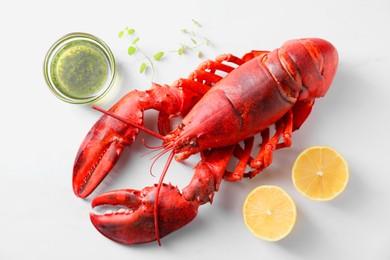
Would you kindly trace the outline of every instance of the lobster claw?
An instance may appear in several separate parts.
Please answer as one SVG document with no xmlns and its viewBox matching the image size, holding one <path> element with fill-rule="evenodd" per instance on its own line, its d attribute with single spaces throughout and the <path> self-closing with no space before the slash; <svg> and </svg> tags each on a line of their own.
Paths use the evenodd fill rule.
<svg viewBox="0 0 390 260">
<path fill-rule="evenodd" d="M 79 197 L 83 198 L 89 196 L 108 174 L 119 158 L 124 148 L 131 145 L 138 135 L 139 129 L 132 127 L 127 124 L 107 115 L 103 115 L 95 124 L 91 129 L 83 141 L 75 159 L 73 171 L 73 189 L 75 194 Z M 143 113 L 139 106 L 139 100 L 144 94 L 138 91 L 132 91 L 126 95 L 111 108 L 110 112 L 115 114 L 140 125 L 143 125 Z"/>
<path fill-rule="evenodd" d="M 90 217 L 93 224 L 98 231 L 108 238 L 114 241 L 125 244 L 137 244 L 150 242 L 156 240 L 157 238 L 154 222 L 154 204 L 157 185 L 151 187 L 147 187 L 140 191 L 139 190 L 125 189 L 109 192 L 96 197 L 92 202 L 92 207 L 108 205 L 114 206 L 118 206 L 122 209 L 115 211 L 110 210 L 104 214 L 90 213 Z M 163 237 L 189 223 L 197 215 L 199 203 L 186 201 L 178 189 L 172 185 L 164 184 L 161 187 L 159 196 L 163 197 L 164 199 L 159 200 L 158 221 L 159 225 L 159 237 Z"/>
</svg>

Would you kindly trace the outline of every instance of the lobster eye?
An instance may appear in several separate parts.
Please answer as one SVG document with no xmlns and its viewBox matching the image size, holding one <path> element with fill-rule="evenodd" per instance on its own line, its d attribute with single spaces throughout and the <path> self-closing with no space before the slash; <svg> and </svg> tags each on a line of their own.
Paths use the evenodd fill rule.
<svg viewBox="0 0 390 260">
<path fill-rule="evenodd" d="M 190 145 L 188 146 L 195 147 L 197 146 L 197 142 L 196 138 L 191 138 L 188 143 Z"/>
<path fill-rule="evenodd" d="M 185 139 L 186 140 L 182 143 L 182 147 L 190 147 L 192 148 L 197 146 L 197 139 L 193 137 L 192 137 Z"/>
<path fill-rule="evenodd" d="M 183 130 L 185 126 L 183 123 L 181 123 L 176 127 L 180 130 Z"/>
</svg>

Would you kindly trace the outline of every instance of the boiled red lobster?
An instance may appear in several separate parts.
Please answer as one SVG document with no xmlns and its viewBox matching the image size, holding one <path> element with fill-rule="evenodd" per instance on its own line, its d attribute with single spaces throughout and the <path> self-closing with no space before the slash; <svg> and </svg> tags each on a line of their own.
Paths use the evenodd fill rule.
<svg viewBox="0 0 390 260">
<path fill-rule="evenodd" d="M 108 192 L 93 199 L 92 208 L 103 205 L 122 206 L 120 210 L 103 214 L 91 213 L 90 217 L 93 224 L 103 235 L 115 241 L 126 244 L 137 244 L 157 240 L 159 244 L 161 238 L 189 223 L 197 214 L 199 205 L 211 202 L 222 180 L 237 181 L 245 177 L 251 178 L 271 164 L 274 150 L 291 146 L 291 134 L 301 126 L 311 112 L 315 99 L 324 96 L 331 84 L 335 75 L 338 63 L 338 55 L 336 49 L 327 41 L 316 38 L 309 38 L 288 41 L 274 51 L 252 51 L 239 58 L 230 54 L 218 56 L 214 61 L 209 60 L 202 63 L 187 79 L 180 79 L 170 86 L 154 84 L 149 91 L 132 91 L 123 97 L 108 111 L 96 108 L 104 113 L 100 119 L 92 128 L 82 143 L 75 160 L 73 176 L 73 188 L 76 195 L 83 198 L 89 195 L 113 168 L 124 148 L 132 144 L 141 130 L 145 131 L 163 140 L 162 153 L 171 153 L 158 183 L 140 190 L 125 189 Z M 185 159 L 199 152 L 202 160 L 196 165 L 194 175 L 188 186 L 181 191 L 177 187 L 162 182 L 173 158 L 180 161 Z M 143 127 L 144 111 L 150 109 L 159 110 L 158 123 L 158 134 Z M 253 155 L 254 137 L 257 133 L 261 135 L 260 150 Z M 233 156 L 238 162 L 234 170 L 228 171 L 226 167 Z M 174 117 L 181 117 L 183 121 L 172 130 L 171 126 Z M 275 126 L 275 130 L 271 132 L 270 126 Z"/>
</svg>

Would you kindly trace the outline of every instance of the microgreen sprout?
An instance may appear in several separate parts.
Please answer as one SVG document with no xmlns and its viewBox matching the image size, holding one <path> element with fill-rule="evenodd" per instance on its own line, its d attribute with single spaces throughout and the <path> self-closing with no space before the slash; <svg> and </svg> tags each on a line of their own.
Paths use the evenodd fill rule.
<svg viewBox="0 0 390 260">
<path fill-rule="evenodd" d="M 192 25 L 190 29 L 185 28 L 181 30 L 181 32 L 188 36 L 188 42 L 184 43 L 180 43 L 180 48 L 170 52 L 174 52 L 178 54 L 178 55 L 182 55 L 190 51 L 196 50 L 194 51 L 196 51 L 199 58 L 203 57 L 203 53 L 201 52 L 200 47 L 204 45 L 210 46 L 210 42 L 207 37 L 200 36 L 196 29 L 198 29 L 202 27 L 202 26 L 199 22 L 194 19 L 192 19 Z"/>
<path fill-rule="evenodd" d="M 149 66 L 151 67 L 152 71 L 152 78 L 154 78 L 155 73 L 155 69 L 153 61 L 140 47 L 139 45 L 140 37 L 136 36 L 135 35 L 135 30 L 136 29 L 127 27 L 123 30 L 122 30 L 118 33 L 118 37 L 121 38 L 125 37 L 125 36 L 129 39 L 131 43 L 127 51 L 128 51 L 128 55 L 132 56 L 136 54 L 138 52 L 144 57 L 145 61 L 142 62 L 139 68 L 139 71 L 141 74 L 145 72 Z M 164 51 L 158 51 L 153 57 L 155 61 L 158 61 L 162 59 L 164 55 Z"/>
<path fill-rule="evenodd" d="M 140 38 L 139 36 L 136 36 L 136 29 L 129 27 L 127 27 L 118 33 L 118 38 L 122 38 L 126 37 L 130 41 L 130 45 L 127 50 L 129 56 L 133 56 L 139 53 L 143 56 L 144 60 L 141 64 L 138 71 L 142 74 L 146 72 L 149 67 L 152 69 L 152 81 L 155 75 L 155 70 L 154 61 L 160 61 L 164 57 L 165 53 L 164 51 L 160 51 L 156 53 L 151 57 L 145 52 L 141 49 L 139 44 Z M 192 25 L 190 29 L 182 29 L 181 32 L 187 36 L 187 43 L 180 43 L 180 48 L 171 52 L 181 55 L 191 51 L 196 51 L 197 55 L 199 58 L 203 57 L 203 53 L 201 52 L 200 47 L 204 45 L 210 46 L 210 41 L 205 37 L 202 36 L 196 31 L 203 26 L 197 21 L 192 18 Z"/>
</svg>

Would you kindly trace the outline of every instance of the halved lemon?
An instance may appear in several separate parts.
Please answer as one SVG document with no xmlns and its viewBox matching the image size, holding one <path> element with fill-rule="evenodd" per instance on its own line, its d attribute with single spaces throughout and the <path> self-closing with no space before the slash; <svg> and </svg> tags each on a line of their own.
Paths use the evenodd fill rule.
<svg viewBox="0 0 390 260">
<path fill-rule="evenodd" d="M 267 185 L 260 186 L 251 191 L 246 198 L 243 207 L 243 214 L 245 223 L 248 228 L 255 236 L 268 241 L 277 241 L 287 236 L 292 230 L 295 225 L 297 213 L 295 204 L 292 198 L 281 188 L 277 186 Z"/>
<path fill-rule="evenodd" d="M 332 148 L 324 146 L 313 146 L 303 151 L 297 158 L 292 169 L 292 178 L 295 188 L 302 194 L 311 200 L 320 201 L 328 201 L 336 197 L 344 190 L 347 185 L 349 177 L 349 171 L 347 163 L 341 155 Z"/>
</svg>

